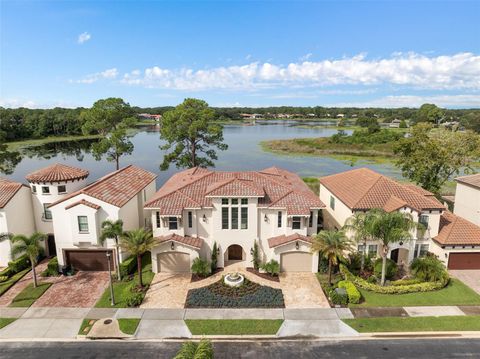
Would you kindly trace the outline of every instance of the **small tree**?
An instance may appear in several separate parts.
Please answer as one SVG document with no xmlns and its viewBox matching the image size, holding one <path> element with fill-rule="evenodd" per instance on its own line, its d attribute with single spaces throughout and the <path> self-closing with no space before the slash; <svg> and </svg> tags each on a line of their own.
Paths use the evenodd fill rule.
<svg viewBox="0 0 480 359">
<path fill-rule="evenodd" d="M 214 273 L 217 268 L 218 258 L 218 249 L 217 244 L 218 243 L 214 242 L 211 255 L 211 272 Z"/>
<path fill-rule="evenodd" d="M 328 260 L 328 273 L 329 283 L 332 284 L 332 267 L 338 264 L 340 259 L 344 258 L 344 254 L 352 249 L 352 241 L 347 237 L 343 231 L 324 230 L 320 232 L 314 237 L 311 248 L 311 253 L 319 252 L 321 256 Z"/>
<path fill-rule="evenodd" d="M 105 220 L 102 224 L 102 229 L 100 239 L 102 246 L 108 238 L 114 239 L 115 243 L 116 252 L 117 260 L 117 276 L 118 280 L 121 280 L 120 265 L 119 240 L 123 233 L 123 221 L 119 219 L 120 220 L 113 221 L 109 220 Z"/>
<path fill-rule="evenodd" d="M 137 257 L 137 267 L 139 284 L 140 288 L 143 288 L 142 271 L 142 256 L 147 252 L 151 250 L 155 244 L 153 237 L 152 232 L 141 228 L 125 232 L 121 235 L 120 247 L 133 255 Z"/>
<path fill-rule="evenodd" d="M 252 250 L 252 259 L 253 265 L 255 270 L 258 270 L 260 267 L 261 262 L 260 259 L 260 255 L 259 250 L 258 243 L 255 239 Z"/>
<path fill-rule="evenodd" d="M 36 266 L 38 257 L 43 253 L 43 248 L 41 243 L 45 241 L 48 237 L 44 234 L 39 232 L 35 232 L 30 236 L 20 235 L 16 235 L 11 237 L 11 241 L 13 246 L 11 252 L 13 257 L 23 254 L 27 255 L 30 261 L 32 267 L 33 279 L 33 285 L 36 289 L 37 285 L 37 280 L 35 266 Z"/>
</svg>

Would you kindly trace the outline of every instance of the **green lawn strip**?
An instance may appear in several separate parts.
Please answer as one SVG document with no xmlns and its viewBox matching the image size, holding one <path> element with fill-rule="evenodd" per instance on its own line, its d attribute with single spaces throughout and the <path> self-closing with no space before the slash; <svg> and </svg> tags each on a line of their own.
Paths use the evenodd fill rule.
<svg viewBox="0 0 480 359">
<path fill-rule="evenodd" d="M 26 287 L 14 298 L 9 306 L 12 307 L 29 307 L 39 298 L 45 293 L 52 284 L 53 283 L 40 283 L 35 289 L 33 286 L 33 282 Z"/>
<path fill-rule="evenodd" d="M 392 317 L 370 318 L 344 319 L 343 321 L 354 329 L 361 333 L 380 332 L 404 332 L 427 331 L 480 331 L 480 316 L 446 316 L 442 317 Z"/>
<path fill-rule="evenodd" d="M 363 302 L 359 304 L 350 304 L 350 307 L 392 307 L 415 306 L 437 306 L 460 305 L 480 305 L 480 295 L 460 281 L 456 279 L 451 279 L 449 284 L 444 288 L 440 290 L 427 292 L 422 292 L 403 294 L 381 294 L 359 288 L 363 298 Z"/>
<path fill-rule="evenodd" d="M 273 335 L 277 333 L 284 320 L 249 320 L 184 320 L 193 335 Z"/>
<path fill-rule="evenodd" d="M 113 287 L 115 300 L 115 304 L 114 308 L 127 308 L 126 299 L 131 293 L 131 288 L 138 285 L 138 276 L 136 273 L 133 280 L 125 281 L 117 281 L 113 283 Z M 142 277 L 144 285 L 149 285 L 153 279 L 154 275 L 151 268 L 151 258 L 149 253 L 142 258 Z M 97 302 L 95 307 L 100 308 L 111 308 L 110 293 L 110 288 L 108 287 Z"/>
<path fill-rule="evenodd" d="M 38 146 L 50 143 L 63 142 L 71 141 L 88 140 L 102 137 L 99 135 L 72 135 L 70 136 L 54 136 L 37 139 L 30 139 L 26 140 L 9 142 L 7 143 L 9 150 L 17 150 L 28 147 L 34 146 Z"/>
<path fill-rule="evenodd" d="M 8 325 L 16 320 L 18 318 L 0 318 L 0 329 Z"/>
<path fill-rule="evenodd" d="M 118 319 L 119 326 L 121 331 L 126 334 L 130 335 L 134 334 L 140 322 L 140 319 L 136 318 L 120 318 L 122 319 Z"/>
<path fill-rule="evenodd" d="M 91 329 L 96 320 L 92 319 L 83 319 L 81 326 L 78 333 L 80 335 L 87 335 Z"/>
<path fill-rule="evenodd" d="M 9 289 L 18 281 L 24 276 L 31 270 L 31 268 L 27 268 L 22 271 L 17 273 L 8 279 L 7 281 L 0 283 L 0 297 L 4 293 Z"/>
</svg>

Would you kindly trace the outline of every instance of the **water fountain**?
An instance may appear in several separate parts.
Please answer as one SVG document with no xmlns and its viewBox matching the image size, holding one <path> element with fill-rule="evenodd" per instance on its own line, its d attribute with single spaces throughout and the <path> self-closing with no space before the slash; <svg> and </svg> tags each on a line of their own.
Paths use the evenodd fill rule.
<svg viewBox="0 0 480 359">
<path fill-rule="evenodd" d="M 224 283 L 229 286 L 233 287 L 237 287 L 242 285 L 244 281 L 244 276 L 240 274 L 238 272 L 236 273 L 230 273 L 224 276 Z"/>
</svg>

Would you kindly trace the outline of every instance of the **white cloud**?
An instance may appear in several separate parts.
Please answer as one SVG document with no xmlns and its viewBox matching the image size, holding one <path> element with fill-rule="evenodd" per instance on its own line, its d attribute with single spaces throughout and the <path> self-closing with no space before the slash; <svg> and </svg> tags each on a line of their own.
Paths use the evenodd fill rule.
<svg viewBox="0 0 480 359">
<path fill-rule="evenodd" d="M 300 56 L 300 60 L 301 62 L 309 60 L 313 54 L 311 53 L 307 53 L 307 54 L 301 57 Z"/>
<path fill-rule="evenodd" d="M 278 65 L 267 62 L 263 63 L 253 62 L 248 64 L 196 70 L 191 68 L 169 69 L 156 66 L 148 68 L 142 71 L 136 70 L 124 75 L 122 81 L 126 84 L 155 88 L 186 90 L 229 89 L 236 90 L 241 89 L 246 90 L 268 88 L 305 88 L 340 85 L 375 85 L 386 84 L 425 89 L 480 89 L 480 56 L 472 53 L 460 53 L 453 55 L 430 57 L 421 54 L 411 53 L 404 54 L 398 53 L 388 58 L 368 60 L 365 54 L 333 60 L 311 61 L 306 61 L 284 65 Z"/>
<path fill-rule="evenodd" d="M 11 98 L 0 98 L 0 107 L 9 108 L 17 108 L 21 107 L 30 108 L 39 108 L 36 102 L 30 100 Z"/>
<path fill-rule="evenodd" d="M 119 73 L 117 69 L 116 68 L 113 68 L 100 72 L 86 75 L 85 77 L 79 80 L 73 81 L 72 79 L 70 82 L 89 84 L 96 82 L 103 79 L 109 80 L 113 80 L 117 77 Z"/>
<path fill-rule="evenodd" d="M 78 37 L 78 41 L 77 39 L 78 44 L 82 44 L 90 40 L 91 39 L 91 35 L 87 32 L 82 32 Z"/>
<path fill-rule="evenodd" d="M 459 95 L 444 95 L 422 96 L 407 95 L 387 96 L 369 101 L 345 102 L 326 104 L 326 107 L 332 106 L 343 107 L 385 107 L 389 108 L 410 107 L 419 107 L 425 103 L 433 103 L 440 107 L 455 108 L 453 107 L 470 108 L 480 108 L 480 94 L 461 94 Z"/>
</svg>

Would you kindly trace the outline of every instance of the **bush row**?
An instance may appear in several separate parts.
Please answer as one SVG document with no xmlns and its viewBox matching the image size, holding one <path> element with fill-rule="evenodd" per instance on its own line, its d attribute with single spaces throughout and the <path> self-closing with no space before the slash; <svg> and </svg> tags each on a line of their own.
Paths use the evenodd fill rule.
<svg viewBox="0 0 480 359">
<path fill-rule="evenodd" d="M 125 278 L 125 277 L 130 275 L 131 274 L 136 270 L 137 262 L 137 257 L 135 256 L 131 256 L 126 259 L 120 264 L 120 274 L 121 278 Z"/>
<path fill-rule="evenodd" d="M 50 277 L 57 276 L 59 273 L 58 257 L 53 257 L 48 263 L 47 265 L 47 269 L 41 274 L 43 277 Z"/>
<path fill-rule="evenodd" d="M 347 280 L 343 280 L 338 283 L 338 287 L 340 288 L 344 288 L 346 291 L 348 297 L 348 301 L 353 304 L 357 304 L 360 303 L 361 298 L 361 294 L 352 282 Z"/>
<path fill-rule="evenodd" d="M 26 254 L 21 256 L 15 260 L 8 262 L 8 267 L 1 271 L 0 274 L 1 277 L 10 277 L 19 272 L 29 267 L 30 265 L 30 261 L 27 255 Z"/>
<path fill-rule="evenodd" d="M 382 286 L 375 284 L 369 282 L 359 277 L 355 276 L 351 273 L 348 270 L 345 266 L 341 264 L 340 266 L 340 270 L 346 280 L 351 281 L 354 285 L 364 289 L 378 293 L 385 294 L 402 294 L 420 292 L 424 292 L 436 290 L 440 289 L 446 286 L 449 280 L 448 277 L 445 280 L 433 282 L 428 282 L 406 285 L 386 286 Z"/>
</svg>

